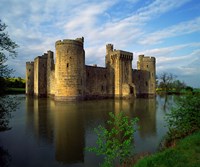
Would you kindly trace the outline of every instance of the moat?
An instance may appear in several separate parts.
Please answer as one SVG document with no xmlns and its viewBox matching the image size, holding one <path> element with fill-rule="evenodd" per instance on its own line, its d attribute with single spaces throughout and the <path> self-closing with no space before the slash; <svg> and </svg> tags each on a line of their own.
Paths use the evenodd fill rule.
<svg viewBox="0 0 200 167">
<path fill-rule="evenodd" d="M 7 150 L 6 156 L 10 162 L 10 166 L 24 166 L 28 167 L 43 166 L 47 166 L 51 167 L 58 166 L 88 166 L 86 167 L 95 166 L 102 162 L 102 157 L 98 157 L 94 154 L 85 151 L 84 148 L 90 146 L 94 146 L 96 140 L 96 136 L 93 129 L 99 125 L 105 125 L 106 120 L 109 118 L 108 113 L 111 112 L 117 113 L 121 111 L 125 112 L 129 117 L 137 117 L 141 120 L 138 123 L 139 129 L 135 134 L 135 153 L 148 152 L 155 152 L 158 147 L 160 142 L 167 131 L 164 119 L 165 114 L 168 113 L 174 102 L 174 96 L 167 96 L 167 101 L 164 97 L 158 96 L 154 99 L 119 100 L 98 100 L 75 102 L 56 102 L 50 99 L 36 99 L 22 95 L 17 95 L 15 99 L 19 102 L 18 110 L 12 113 L 12 118 L 10 124 L 12 128 L 11 130 L 0 133 L 0 146 L 3 150 Z"/>
</svg>

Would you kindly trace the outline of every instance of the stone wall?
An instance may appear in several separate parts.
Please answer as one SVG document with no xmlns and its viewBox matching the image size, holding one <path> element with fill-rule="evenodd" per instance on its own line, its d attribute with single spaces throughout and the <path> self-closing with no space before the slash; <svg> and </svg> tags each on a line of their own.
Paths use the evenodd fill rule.
<svg viewBox="0 0 200 167">
<path fill-rule="evenodd" d="M 46 75 L 47 79 L 47 94 L 49 97 L 52 93 L 52 91 L 51 91 L 53 84 L 52 86 L 52 81 L 54 80 L 50 79 L 53 77 L 51 73 L 52 73 L 52 70 L 53 72 L 55 67 L 54 62 L 54 58 L 53 53 L 52 51 L 48 51 L 47 54 L 47 71 Z"/>
<path fill-rule="evenodd" d="M 138 70 L 134 69 L 133 72 L 133 82 L 136 88 L 136 93 L 137 97 L 147 96 L 149 92 L 149 77 L 150 73 L 148 71 L 142 70 Z"/>
<path fill-rule="evenodd" d="M 86 66 L 86 88 L 85 95 L 86 99 L 91 98 L 98 98 L 109 97 L 108 90 L 108 69 L 102 67 L 90 66 Z"/>
<path fill-rule="evenodd" d="M 55 94 L 56 81 L 55 76 L 55 70 L 52 70 L 50 76 L 50 92 L 49 96 L 54 96 Z"/>
</svg>

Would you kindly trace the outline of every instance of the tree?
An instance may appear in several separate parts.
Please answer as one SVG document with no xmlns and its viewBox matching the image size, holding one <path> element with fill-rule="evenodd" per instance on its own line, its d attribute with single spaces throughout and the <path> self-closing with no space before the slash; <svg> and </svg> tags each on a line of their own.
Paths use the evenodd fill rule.
<svg viewBox="0 0 200 167">
<path fill-rule="evenodd" d="M 120 164 L 124 163 L 127 158 L 132 155 L 133 147 L 132 147 L 134 136 L 136 122 L 138 121 L 138 118 L 131 120 L 121 112 L 117 115 L 112 114 L 110 111 L 109 116 L 110 114 L 110 119 L 107 123 L 106 128 L 101 126 L 97 126 L 99 127 L 95 129 L 95 131 L 98 137 L 96 144 L 97 144 L 97 147 L 95 147 L 87 148 L 88 151 L 94 152 L 98 155 L 104 155 L 104 163 L 101 165 L 107 167 L 114 166 L 115 163 L 120 163 Z"/>
<path fill-rule="evenodd" d="M 167 92 L 173 88 L 173 82 L 176 77 L 176 76 L 171 73 L 163 72 L 163 73 L 158 76 L 160 77 L 158 77 L 160 82 L 159 83 L 159 87 L 166 91 Z"/>
<path fill-rule="evenodd" d="M 173 88 L 177 91 L 175 92 L 180 92 L 181 90 L 186 88 L 186 84 L 185 83 L 180 81 L 181 80 L 175 80 L 173 83 Z"/>
<path fill-rule="evenodd" d="M 199 131 L 200 129 L 200 94 L 196 93 L 197 94 L 191 94 L 193 93 L 182 96 L 177 99 L 176 105 L 168 115 L 167 113 L 166 122 L 167 120 L 169 130 L 168 135 L 169 139 L 171 140 L 183 137 L 196 131 Z"/>
<path fill-rule="evenodd" d="M 1 89 L 0 91 L 0 95 L 4 93 L 6 88 L 6 83 L 5 78 L 9 78 L 13 71 L 13 70 L 8 67 L 9 66 L 5 64 L 8 59 L 8 56 L 9 56 L 13 58 L 16 57 L 17 53 L 15 49 L 19 46 L 18 45 L 10 39 L 10 38 L 7 32 L 5 32 L 5 30 L 7 26 L 0 20 L 0 85 Z M 8 55 L 6 57 L 6 52 Z"/>
<path fill-rule="evenodd" d="M 5 30 L 7 26 L 0 20 L 0 131 L 9 129 L 8 126 L 9 119 L 10 115 L 10 112 L 14 110 L 15 109 L 17 104 L 15 104 L 17 103 L 13 100 L 14 99 L 4 95 L 6 87 L 6 82 L 5 78 L 9 78 L 13 71 L 13 70 L 8 67 L 9 66 L 5 64 L 8 59 L 8 55 L 9 56 L 13 58 L 16 57 L 17 53 L 15 49 L 19 46 L 18 45 L 10 39 L 10 38 L 7 32 L 5 32 Z"/>
</svg>

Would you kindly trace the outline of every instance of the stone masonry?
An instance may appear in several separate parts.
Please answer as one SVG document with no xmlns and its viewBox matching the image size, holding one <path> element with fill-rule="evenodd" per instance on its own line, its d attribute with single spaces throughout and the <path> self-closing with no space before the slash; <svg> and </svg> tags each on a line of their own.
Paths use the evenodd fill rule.
<svg viewBox="0 0 200 167">
<path fill-rule="evenodd" d="M 33 62 L 26 62 L 26 95 L 34 95 L 40 97 L 53 97 L 56 101 L 77 100 L 107 98 L 120 98 L 143 97 L 154 97 L 155 93 L 156 59 L 153 57 L 145 57 L 144 55 L 140 55 L 137 64 L 137 69 L 132 69 L 133 53 L 125 51 L 113 49 L 113 44 L 107 44 L 106 46 L 105 67 L 97 67 L 97 65 L 91 66 L 85 64 L 84 37 L 73 40 L 70 39 L 60 40 L 55 43 L 56 53 L 56 61 L 54 65 L 54 56 L 52 51 L 49 51 L 43 55 L 35 58 Z"/>
</svg>

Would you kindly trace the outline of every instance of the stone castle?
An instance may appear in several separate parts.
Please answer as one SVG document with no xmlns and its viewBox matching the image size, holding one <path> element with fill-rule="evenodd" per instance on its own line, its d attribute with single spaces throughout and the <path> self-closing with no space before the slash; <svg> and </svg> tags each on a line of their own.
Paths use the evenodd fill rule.
<svg viewBox="0 0 200 167">
<path fill-rule="evenodd" d="M 62 41 L 60 40 L 55 43 L 56 53 L 56 61 L 54 64 L 54 54 L 51 50 L 41 56 L 36 57 L 33 62 L 26 62 L 26 95 L 34 95 L 40 97 L 53 97 L 56 101 L 71 100 L 79 100 L 99 98 L 119 98 L 142 97 L 153 97 L 155 94 L 155 83 L 156 70 L 155 65 L 156 61 L 154 57 L 145 57 L 144 55 L 140 55 L 137 64 L 137 69 L 132 69 L 133 53 L 125 51 L 113 49 L 113 44 L 107 44 L 106 46 L 105 67 L 97 67 L 97 65 L 90 66 L 85 64 L 84 38 L 78 38 L 74 40 L 68 39 Z"/>
</svg>

